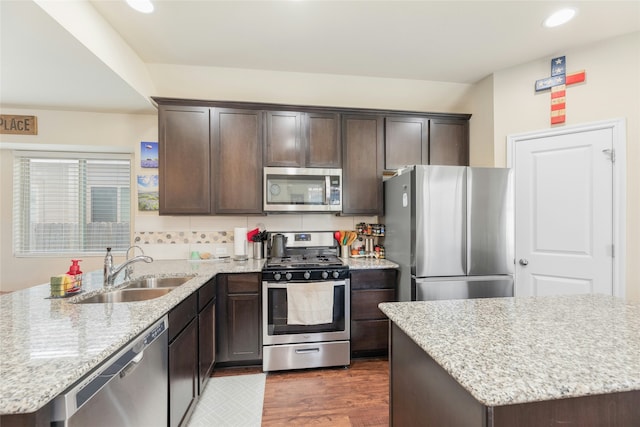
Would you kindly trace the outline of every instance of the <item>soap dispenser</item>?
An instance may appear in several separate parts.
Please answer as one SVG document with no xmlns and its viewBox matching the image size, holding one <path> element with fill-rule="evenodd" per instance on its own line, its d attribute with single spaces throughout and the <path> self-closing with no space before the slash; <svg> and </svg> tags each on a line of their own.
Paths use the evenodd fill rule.
<svg viewBox="0 0 640 427">
<path fill-rule="evenodd" d="M 71 290 L 79 290 L 82 285 L 82 271 L 80 270 L 79 263 L 82 260 L 71 260 L 72 264 L 69 269 L 67 273 L 72 279 L 72 283 Z"/>
</svg>

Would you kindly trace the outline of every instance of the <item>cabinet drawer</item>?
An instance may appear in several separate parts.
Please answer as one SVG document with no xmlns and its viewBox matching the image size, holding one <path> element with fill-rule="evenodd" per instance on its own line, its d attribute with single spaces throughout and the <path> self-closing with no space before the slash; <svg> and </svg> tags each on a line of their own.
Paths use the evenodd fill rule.
<svg viewBox="0 0 640 427">
<path fill-rule="evenodd" d="M 396 269 L 374 269 L 372 270 L 360 270 L 351 272 L 351 290 L 364 289 L 396 288 Z"/>
<path fill-rule="evenodd" d="M 388 320 L 371 320 L 367 321 L 351 321 L 351 349 L 352 353 L 366 351 L 384 350 L 388 348 L 388 331 L 389 325 Z"/>
<path fill-rule="evenodd" d="M 395 298 L 395 290 L 388 289 L 365 290 L 352 292 L 351 311 L 351 318 L 354 320 L 386 319 L 386 316 L 378 309 L 378 304 L 382 302 L 392 302 Z"/>
<path fill-rule="evenodd" d="M 216 284 L 215 279 L 211 279 L 211 280 L 202 286 L 198 291 L 198 312 L 202 311 L 205 306 L 215 297 L 216 291 Z"/>
<path fill-rule="evenodd" d="M 169 342 L 171 342 L 187 325 L 192 319 L 194 319 L 197 313 L 197 294 L 193 293 L 186 299 L 168 313 L 169 329 Z"/>
<path fill-rule="evenodd" d="M 255 274 L 237 274 L 233 275 L 227 275 L 227 294 L 235 294 L 258 293 L 260 290 L 261 283 L 259 275 Z"/>
</svg>

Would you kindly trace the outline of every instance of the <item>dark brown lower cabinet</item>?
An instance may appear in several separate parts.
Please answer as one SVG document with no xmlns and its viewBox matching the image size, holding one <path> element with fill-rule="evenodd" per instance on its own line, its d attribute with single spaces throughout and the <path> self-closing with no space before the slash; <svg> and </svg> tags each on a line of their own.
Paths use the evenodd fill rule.
<svg viewBox="0 0 640 427">
<path fill-rule="evenodd" d="M 396 301 L 396 285 L 397 271 L 393 269 L 373 269 L 369 270 L 351 270 L 351 357 L 375 356 L 386 355 L 388 351 L 388 336 L 389 322 L 387 318 L 378 308 L 378 303 Z"/>
<path fill-rule="evenodd" d="M 216 363 L 223 365 L 245 365 L 260 364 L 262 360 L 262 310 L 261 275 L 257 273 L 243 273 L 241 274 L 224 274 L 217 276 L 217 298 L 216 309 L 217 313 L 216 350 Z"/>
<path fill-rule="evenodd" d="M 197 293 L 194 293 L 169 312 L 169 423 L 170 427 L 184 426 L 195 406 L 198 392 L 198 334 L 197 307 Z"/>
<path fill-rule="evenodd" d="M 216 284 L 215 279 L 212 279 L 198 290 L 198 365 L 199 372 L 198 391 L 198 396 L 202 393 L 206 384 L 212 373 L 215 361 L 215 330 Z"/>
</svg>

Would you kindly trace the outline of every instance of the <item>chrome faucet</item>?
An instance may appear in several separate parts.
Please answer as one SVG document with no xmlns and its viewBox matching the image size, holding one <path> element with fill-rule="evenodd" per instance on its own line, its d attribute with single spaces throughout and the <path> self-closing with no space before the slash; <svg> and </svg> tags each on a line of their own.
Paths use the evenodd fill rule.
<svg viewBox="0 0 640 427">
<path fill-rule="evenodd" d="M 103 285 L 105 288 L 109 288 L 113 287 L 115 279 L 120 272 L 128 266 L 136 262 L 143 261 L 149 263 L 153 262 L 153 258 L 144 255 L 140 255 L 133 258 L 127 260 L 122 264 L 114 268 L 113 262 L 113 258 L 111 252 L 111 248 L 107 248 L 107 253 L 104 260 L 104 278 Z"/>
<path fill-rule="evenodd" d="M 136 245 L 132 245 L 127 249 L 126 254 L 126 261 L 130 260 L 129 259 L 129 254 L 132 249 L 135 256 L 135 248 L 136 248 L 140 249 L 141 255 L 144 255 L 144 251 L 140 246 Z M 129 264 L 125 270 L 125 281 L 130 279 L 133 272 L 133 267 Z"/>
</svg>

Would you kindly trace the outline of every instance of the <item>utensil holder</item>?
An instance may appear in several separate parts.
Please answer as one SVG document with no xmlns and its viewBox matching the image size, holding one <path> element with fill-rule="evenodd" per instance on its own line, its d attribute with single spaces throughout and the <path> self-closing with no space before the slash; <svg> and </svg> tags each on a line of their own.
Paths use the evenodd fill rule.
<svg viewBox="0 0 640 427">
<path fill-rule="evenodd" d="M 342 245 L 341 248 L 341 257 L 344 258 L 349 258 L 350 252 L 349 246 L 347 245 Z"/>
<path fill-rule="evenodd" d="M 263 246 L 262 242 L 252 242 L 251 244 L 253 247 L 253 258 L 258 260 L 263 259 Z"/>
</svg>

